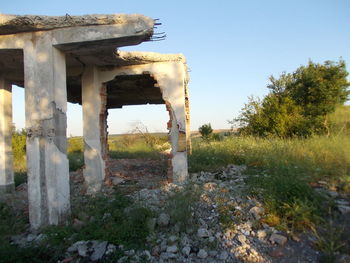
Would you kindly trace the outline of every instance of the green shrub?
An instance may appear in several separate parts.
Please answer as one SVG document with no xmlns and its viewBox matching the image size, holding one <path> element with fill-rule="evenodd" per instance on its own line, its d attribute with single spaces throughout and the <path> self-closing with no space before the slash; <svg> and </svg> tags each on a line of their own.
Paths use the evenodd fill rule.
<svg viewBox="0 0 350 263">
<path fill-rule="evenodd" d="M 69 161 L 69 170 L 71 171 L 75 171 L 83 167 L 84 163 L 84 156 L 82 152 L 70 152 L 67 154 Z"/>
<path fill-rule="evenodd" d="M 203 140 L 208 141 L 210 140 L 213 132 L 213 130 L 210 123 L 206 124 L 204 124 L 198 128 L 199 132 L 200 133 Z"/>
</svg>

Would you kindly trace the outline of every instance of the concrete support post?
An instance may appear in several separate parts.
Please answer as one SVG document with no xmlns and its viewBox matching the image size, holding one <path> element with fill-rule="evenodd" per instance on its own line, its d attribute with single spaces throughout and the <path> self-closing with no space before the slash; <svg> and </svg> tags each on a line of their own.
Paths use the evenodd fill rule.
<svg viewBox="0 0 350 263">
<path fill-rule="evenodd" d="M 172 148 L 171 157 L 168 164 L 169 176 L 176 183 L 182 183 L 188 180 L 188 171 L 187 154 L 190 148 L 188 144 L 189 136 L 189 114 L 188 96 L 186 88 L 187 82 L 187 74 L 186 69 L 182 63 L 171 62 L 169 63 L 158 63 L 159 67 L 154 67 L 152 72 L 161 89 L 163 98 L 170 116 L 170 120 L 168 123 L 169 135 Z"/>
<path fill-rule="evenodd" d="M 104 96 L 104 92 L 101 96 L 102 87 L 103 87 L 98 78 L 98 71 L 96 67 L 92 66 L 87 66 L 82 77 L 82 97 L 83 119 L 84 152 L 85 167 L 83 172 L 88 193 L 93 194 L 100 191 L 105 175 L 105 166 L 104 153 L 105 149 L 100 139 L 105 140 L 105 135 L 101 134 L 101 123 L 105 123 L 105 120 L 101 120 L 101 117 L 106 118 L 105 109 L 106 105 L 102 99 Z"/>
<path fill-rule="evenodd" d="M 70 214 L 69 166 L 66 151 L 67 147 L 66 130 L 66 116 L 67 106 L 66 83 L 66 71 L 65 54 L 52 46 L 52 38 L 50 34 L 38 32 L 33 35 L 33 40 L 27 43 L 24 49 L 25 98 L 27 141 L 27 164 L 28 184 L 29 216 L 31 227 L 35 229 L 48 224 L 61 224 L 66 222 Z"/>
<path fill-rule="evenodd" d="M 12 141 L 12 91 L 11 84 L 0 74 L 0 196 L 4 193 L 10 193 L 14 191 L 14 183 L 13 164 Z"/>
</svg>

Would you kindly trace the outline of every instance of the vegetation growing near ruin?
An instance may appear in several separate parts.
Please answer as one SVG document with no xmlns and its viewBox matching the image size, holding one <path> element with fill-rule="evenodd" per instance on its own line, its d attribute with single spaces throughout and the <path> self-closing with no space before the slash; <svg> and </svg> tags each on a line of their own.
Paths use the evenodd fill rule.
<svg viewBox="0 0 350 263">
<path fill-rule="evenodd" d="M 200 133 L 203 140 L 208 141 L 210 140 L 213 134 L 213 130 L 210 123 L 206 124 L 204 124 L 198 128 L 199 132 Z"/>
<path fill-rule="evenodd" d="M 27 220 L 25 216 L 16 213 L 8 206 L 0 202 L 0 262 L 55 262 L 64 255 L 64 250 L 76 241 L 83 240 L 101 240 L 108 241 L 115 244 L 122 244 L 127 247 L 133 248 L 144 247 L 150 230 L 147 224 L 149 219 L 154 216 L 154 212 L 146 208 L 139 206 L 131 200 L 120 193 L 116 193 L 112 199 L 103 196 L 99 196 L 81 199 L 79 203 L 73 204 L 72 221 L 68 226 L 50 226 L 43 230 L 45 238 L 37 244 L 27 247 L 20 248 L 10 245 L 10 236 L 24 232 L 27 227 Z"/>
<path fill-rule="evenodd" d="M 165 209 L 170 216 L 172 223 L 178 225 L 182 231 L 186 230 L 186 226 L 187 227 L 194 224 L 193 219 L 192 213 L 193 213 L 192 207 L 193 203 L 199 200 L 201 192 L 199 188 L 189 184 L 183 189 L 177 190 L 175 194 L 169 198 L 166 205 L 166 209 Z"/>
<path fill-rule="evenodd" d="M 336 107 L 343 104 L 347 100 L 350 93 L 349 88 L 350 84 L 347 80 L 348 74 L 344 60 L 337 62 L 326 61 L 322 64 L 318 64 L 310 61 L 308 65 L 299 67 L 294 73 L 284 73 L 277 79 L 272 76 L 270 78 L 270 83 L 267 87 L 271 92 L 261 100 L 251 97 L 238 118 L 234 119 L 231 123 L 239 126 L 241 134 L 265 137 L 276 136 L 283 138 L 288 138 L 296 136 L 306 137 L 315 134 L 325 134 L 330 135 L 329 115 L 334 112 Z"/>
</svg>

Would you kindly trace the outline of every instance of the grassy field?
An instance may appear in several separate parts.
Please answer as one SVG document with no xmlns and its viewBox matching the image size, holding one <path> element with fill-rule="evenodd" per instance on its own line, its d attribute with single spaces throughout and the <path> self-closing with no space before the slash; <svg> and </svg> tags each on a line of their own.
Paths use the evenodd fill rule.
<svg viewBox="0 0 350 263">
<path fill-rule="evenodd" d="M 192 138 L 193 152 L 189 157 L 189 172 L 214 171 L 229 164 L 243 164 L 247 166 L 247 177 L 246 181 L 251 195 L 255 195 L 262 201 L 266 211 L 266 216 L 262 219 L 265 223 L 292 234 L 308 229 L 314 232 L 319 241 L 320 249 L 332 255 L 338 250 L 331 245 L 346 242 L 339 238 L 339 232 L 329 220 L 334 214 L 334 204 L 322 194 L 314 190 L 314 186 L 325 185 L 328 190 L 337 191 L 345 195 L 350 196 L 350 106 L 340 107 L 334 114 L 329 117 L 330 127 L 330 136 L 315 136 L 305 139 L 299 138 L 289 139 L 245 137 L 227 133 L 215 136 L 212 141 L 203 141 L 198 135 Z M 147 134 L 112 135 L 108 140 L 111 158 L 140 158 L 157 159 L 161 158 L 160 152 L 169 149 L 170 145 L 167 140 L 167 136 L 163 134 Z M 70 161 L 70 169 L 75 170 L 83 166 L 83 142 L 81 137 L 69 138 L 68 156 Z M 15 157 L 16 185 L 25 181 L 25 162 L 23 146 L 23 137 L 17 135 L 14 157 Z M 13 220 L 12 212 L 4 206 L 0 206 L 3 215 L 0 219 L 0 226 L 9 224 L 8 220 Z M 87 238 L 104 238 L 104 232 L 93 233 Z M 148 216 L 148 212 L 139 210 L 143 216 Z M 320 226 L 324 234 L 320 236 L 318 233 Z M 15 222 L 10 224 L 22 226 Z M 68 227 L 67 231 L 75 231 Z M 44 255 L 51 251 L 43 251 Z M 181 200 L 188 197 L 180 196 Z M 118 221 L 116 225 L 124 223 Z M 117 239 L 122 237 L 110 237 Z"/>
</svg>

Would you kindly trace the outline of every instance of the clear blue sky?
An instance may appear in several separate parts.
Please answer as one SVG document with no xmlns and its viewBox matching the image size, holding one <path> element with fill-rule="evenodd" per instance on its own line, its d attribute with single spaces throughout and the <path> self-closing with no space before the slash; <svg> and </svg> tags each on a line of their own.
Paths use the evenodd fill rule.
<svg viewBox="0 0 350 263">
<path fill-rule="evenodd" d="M 249 95 L 262 96 L 267 93 L 266 85 L 270 74 L 277 76 L 284 71 L 291 72 L 301 65 L 305 65 L 310 58 L 317 63 L 327 60 L 338 60 L 341 56 L 347 63 L 350 70 L 350 0 L 344 0 L 265 0 L 237 1 L 233 0 L 199 1 L 151 1 L 141 1 L 129 0 L 119 1 L 101 0 L 69 1 L 65 0 L 57 1 L 27 1 L 12 0 L 1 2 L 0 12 L 13 14 L 74 15 L 105 13 L 139 13 L 155 18 L 159 18 L 163 24 L 158 30 L 167 32 L 166 41 L 144 43 L 138 46 L 128 47 L 127 50 L 154 51 L 164 53 L 183 53 L 186 57 L 191 71 L 190 92 L 192 130 L 196 130 L 201 124 L 210 122 L 215 129 L 229 128 L 228 120 L 238 115 Z M 164 105 L 158 106 L 133 106 L 110 111 L 109 122 L 109 133 L 122 133 L 128 131 L 136 121 L 141 121 L 148 126 L 151 131 L 165 131 L 168 116 Z M 69 105 L 68 116 L 68 134 L 81 135 L 81 106 Z M 23 127 L 24 119 L 23 100 L 23 91 L 14 87 L 14 121 L 17 127 Z"/>
</svg>

